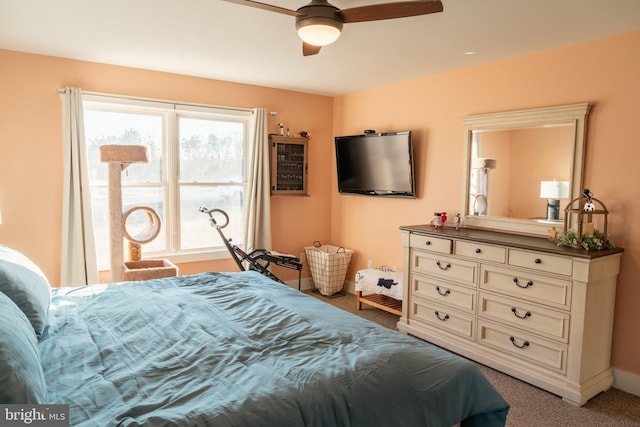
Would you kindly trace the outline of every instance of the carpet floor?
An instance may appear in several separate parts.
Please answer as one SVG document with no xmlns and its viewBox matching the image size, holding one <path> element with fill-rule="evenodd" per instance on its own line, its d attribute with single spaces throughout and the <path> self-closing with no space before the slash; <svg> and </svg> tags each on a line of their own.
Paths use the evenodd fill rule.
<svg viewBox="0 0 640 427">
<path fill-rule="evenodd" d="M 614 426 L 619 427 L 640 426 L 640 397 L 614 388 L 599 394 L 580 407 L 565 402 L 559 397 L 507 375 L 501 373 L 483 365 L 479 365 L 480 369 L 511 406 L 506 425 L 510 427 L 539 426 L 549 427 L 598 426 Z M 310 291 L 305 292 L 327 303 L 396 331 L 398 316 L 365 305 L 361 311 L 356 311 L 356 300 L 354 295 L 350 294 L 334 298 L 327 298 Z"/>
</svg>

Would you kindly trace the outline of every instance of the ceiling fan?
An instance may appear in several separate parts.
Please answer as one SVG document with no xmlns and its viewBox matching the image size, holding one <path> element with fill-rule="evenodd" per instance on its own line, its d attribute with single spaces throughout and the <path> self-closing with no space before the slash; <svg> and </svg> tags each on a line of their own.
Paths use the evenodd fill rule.
<svg viewBox="0 0 640 427">
<path fill-rule="evenodd" d="M 229 2 L 293 16 L 296 18 L 296 28 L 300 37 L 303 41 L 303 56 L 316 55 L 321 48 L 336 41 L 340 34 L 344 23 L 364 22 L 407 17 L 442 12 L 443 8 L 441 0 L 418 0 L 376 4 L 345 9 L 339 9 L 331 4 L 326 0 L 313 0 L 296 10 L 292 10 L 251 0 L 222 0 Z"/>
</svg>

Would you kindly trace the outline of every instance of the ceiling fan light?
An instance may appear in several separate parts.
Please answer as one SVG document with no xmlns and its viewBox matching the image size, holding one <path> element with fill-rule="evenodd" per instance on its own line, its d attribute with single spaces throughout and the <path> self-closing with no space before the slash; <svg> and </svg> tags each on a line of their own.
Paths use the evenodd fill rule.
<svg viewBox="0 0 640 427">
<path fill-rule="evenodd" d="M 305 19 L 301 19 L 296 22 L 296 26 L 299 37 L 306 43 L 316 46 L 326 46 L 336 41 L 340 35 L 342 27 L 342 23 L 333 19 L 324 17 L 310 17 Z"/>
</svg>

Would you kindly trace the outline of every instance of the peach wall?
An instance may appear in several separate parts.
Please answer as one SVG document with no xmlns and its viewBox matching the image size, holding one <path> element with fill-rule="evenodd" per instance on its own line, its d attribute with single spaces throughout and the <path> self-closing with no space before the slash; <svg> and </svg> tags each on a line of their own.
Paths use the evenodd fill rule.
<svg viewBox="0 0 640 427">
<path fill-rule="evenodd" d="M 57 88 L 71 86 L 90 91 L 245 108 L 262 107 L 279 114 L 269 118 L 269 130 L 276 132 L 278 122 L 282 122 L 294 132 L 306 129 L 312 135 L 309 147 L 310 197 L 272 197 L 273 247 L 280 251 L 298 254 L 315 240 L 329 240 L 330 186 L 323 171 L 330 169 L 332 142 L 332 110 L 333 98 L 329 97 L 136 69 L 0 50 L 0 190 L 0 206 L 3 222 L 0 226 L 0 242 L 24 252 L 40 266 L 53 285 L 59 284 L 60 268 L 62 179 L 63 175 L 61 109 Z M 209 270 L 236 270 L 234 262 L 223 261 L 179 265 L 183 274 Z M 286 271 L 281 278 L 297 277 L 293 271 Z"/>
<path fill-rule="evenodd" d="M 637 330 L 640 320 L 640 287 L 637 279 L 640 275 L 640 197 L 638 190 L 640 147 L 637 128 L 640 97 L 640 31 L 619 36 L 517 58 L 496 62 L 439 75 L 354 93 L 336 98 L 334 110 L 335 135 L 356 133 L 369 128 L 381 131 L 411 129 L 415 132 L 418 198 L 414 200 L 380 200 L 365 197 L 343 196 L 333 192 L 331 232 L 332 240 L 357 251 L 350 273 L 366 266 L 366 259 L 372 259 L 375 265 L 402 265 L 399 226 L 424 223 L 430 220 L 434 211 L 460 212 L 462 204 L 464 133 L 460 118 L 466 115 L 585 102 L 594 104 L 588 122 L 584 184 L 611 210 L 609 229 L 612 240 L 624 249 L 617 291 L 612 357 L 613 365 L 624 371 L 640 374 L 640 341 Z"/>
</svg>

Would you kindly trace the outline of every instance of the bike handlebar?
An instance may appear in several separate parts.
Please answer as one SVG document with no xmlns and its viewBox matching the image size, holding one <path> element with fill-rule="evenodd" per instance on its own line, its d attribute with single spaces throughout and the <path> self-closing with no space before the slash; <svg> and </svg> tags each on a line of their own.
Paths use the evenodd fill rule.
<svg viewBox="0 0 640 427">
<path fill-rule="evenodd" d="M 205 206 L 201 206 L 199 209 L 200 212 L 208 214 L 209 216 L 210 225 L 215 228 L 220 229 L 225 228 L 229 223 L 229 218 L 228 214 L 224 211 L 220 209 L 215 208 L 209 209 Z M 217 222 L 214 217 L 213 213 L 218 213 L 222 215 L 225 220 L 224 224 L 220 225 Z"/>
</svg>

